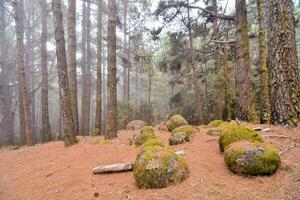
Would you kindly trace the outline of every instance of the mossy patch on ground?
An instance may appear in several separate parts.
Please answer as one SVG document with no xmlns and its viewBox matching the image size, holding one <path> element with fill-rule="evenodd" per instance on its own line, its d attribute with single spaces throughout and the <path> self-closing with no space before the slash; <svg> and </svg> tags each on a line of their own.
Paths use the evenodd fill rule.
<svg viewBox="0 0 300 200">
<path fill-rule="evenodd" d="M 211 129 L 207 131 L 207 133 L 208 135 L 217 136 L 221 135 L 222 131 L 222 129 Z"/>
<path fill-rule="evenodd" d="M 138 146 L 143 144 L 147 142 L 148 140 L 152 139 L 156 139 L 156 137 L 154 133 L 154 128 L 150 126 L 147 126 L 143 128 L 138 135 L 134 135 L 132 141 L 133 144 L 138 145 Z"/>
<path fill-rule="evenodd" d="M 164 147 L 164 143 L 157 139 L 151 139 L 146 142 L 145 143 L 143 146 L 145 147 L 150 146 L 159 146 Z"/>
<path fill-rule="evenodd" d="M 253 130 L 246 127 L 242 125 L 232 124 L 227 124 L 222 130 L 222 132 L 219 139 L 219 144 L 221 151 L 224 151 L 226 147 L 235 142 L 241 140 L 248 140 L 252 142 L 263 142 L 263 139 L 260 134 Z"/>
<path fill-rule="evenodd" d="M 194 134 L 199 130 L 190 125 L 184 125 L 182 126 L 181 126 L 173 130 L 172 133 L 173 134 L 180 132 L 184 132 L 186 135 L 190 136 Z"/>
<path fill-rule="evenodd" d="M 176 128 L 184 125 L 188 125 L 188 122 L 180 115 L 173 115 L 173 116 L 169 118 L 170 119 L 166 122 L 166 126 L 167 128 L 170 132 L 172 131 Z"/>
<path fill-rule="evenodd" d="M 139 188 L 146 188 L 144 189 L 153 188 L 162 188 L 175 183 L 180 182 L 187 178 L 189 174 L 188 166 L 183 158 L 175 153 L 171 148 L 169 148 L 158 146 L 147 146 L 142 149 L 140 154 L 138 155 L 136 160 L 133 166 L 133 172 L 136 183 Z"/>
<path fill-rule="evenodd" d="M 230 145 L 225 152 L 225 161 L 231 171 L 235 173 L 247 175 L 270 175 L 274 173 L 278 168 L 281 162 L 280 157 L 276 149 L 269 145 L 262 143 L 253 143 L 249 141 L 240 141 Z"/>
</svg>

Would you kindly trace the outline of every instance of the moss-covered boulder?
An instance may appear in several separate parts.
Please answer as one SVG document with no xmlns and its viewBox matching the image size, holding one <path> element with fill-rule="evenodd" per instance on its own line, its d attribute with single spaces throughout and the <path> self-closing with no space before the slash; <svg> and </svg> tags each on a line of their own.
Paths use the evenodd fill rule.
<svg viewBox="0 0 300 200">
<path fill-rule="evenodd" d="M 133 144 L 138 145 L 138 146 L 143 144 L 147 142 L 148 140 L 152 139 L 156 139 L 156 137 L 154 133 L 154 128 L 150 126 L 147 126 L 143 128 L 138 135 L 134 135 L 132 141 Z"/>
<path fill-rule="evenodd" d="M 281 160 L 279 155 L 276 149 L 269 145 L 262 143 L 254 143 L 247 141 L 240 141 L 230 145 L 225 152 L 225 161 L 228 165 L 229 169 L 235 173 L 247 175 L 270 175 L 274 173 L 278 168 L 280 164 Z"/>
<path fill-rule="evenodd" d="M 149 139 L 143 146 L 143 147 L 152 146 L 157 146 L 164 147 L 164 143 L 157 139 Z"/>
<path fill-rule="evenodd" d="M 187 133 L 183 132 L 176 132 L 172 134 L 169 139 L 169 144 L 172 145 L 182 144 L 190 141 L 190 137 Z"/>
<path fill-rule="evenodd" d="M 148 146 L 143 148 L 141 152 L 137 157 L 135 162 L 133 166 L 133 172 L 136 184 L 140 188 L 146 188 L 144 189 L 153 188 L 161 188 L 166 187 L 172 184 L 183 181 L 188 177 L 189 173 L 188 167 L 183 158 L 175 153 L 172 149 L 159 146 Z"/>
<path fill-rule="evenodd" d="M 188 125 L 188 122 L 180 115 L 173 115 L 173 117 L 172 115 L 166 123 L 166 126 L 167 128 L 170 132 L 174 130 L 176 128 L 184 125 Z"/>
<path fill-rule="evenodd" d="M 214 120 L 212 121 L 206 126 L 214 128 L 215 127 L 223 126 L 228 124 L 230 122 L 228 122 L 221 120 Z"/>
<path fill-rule="evenodd" d="M 227 124 L 222 130 L 222 132 L 219 139 L 219 144 L 221 151 L 224 151 L 226 147 L 235 142 L 241 140 L 247 140 L 253 142 L 263 142 L 263 140 L 260 134 L 253 130 L 246 127 L 242 125 L 232 124 Z"/>
<path fill-rule="evenodd" d="M 129 130 L 140 130 L 146 126 L 147 126 L 147 123 L 141 120 L 135 120 L 130 122 L 126 125 L 126 129 Z"/>
<path fill-rule="evenodd" d="M 173 130 L 172 133 L 173 134 L 180 132 L 184 132 L 186 135 L 190 136 L 194 134 L 199 130 L 193 126 L 189 125 L 184 125 L 182 126 L 181 126 Z"/>
</svg>

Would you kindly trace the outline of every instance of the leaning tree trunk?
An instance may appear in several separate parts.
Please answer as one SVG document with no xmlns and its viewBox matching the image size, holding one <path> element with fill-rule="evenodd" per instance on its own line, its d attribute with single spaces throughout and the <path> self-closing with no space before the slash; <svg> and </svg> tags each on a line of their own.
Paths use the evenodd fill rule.
<svg viewBox="0 0 300 200">
<path fill-rule="evenodd" d="M 41 62 L 42 82 L 41 100 L 42 108 L 42 130 L 41 137 L 42 142 L 46 142 L 51 141 L 51 137 L 50 126 L 49 118 L 48 99 L 48 79 L 47 58 L 47 37 L 48 33 L 47 20 L 48 15 L 47 8 L 47 2 L 46 0 L 42 0 L 41 3 L 42 30 L 41 37 Z"/>
<path fill-rule="evenodd" d="M 293 0 L 271 0 L 270 3 L 269 14 L 270 34 L 268 51 L 270 59 L 270 84 L 271 114 L 271 123 L 292 126 L 296 126 L 300 119 L 300 83 L 297 53 L 295 33 L 295 25 L 293 11 Z"/>
<path fill-rule="evenodd" d="M 249 56 L 249 43 L 248 30 L 247 13 L 246 0 L 236 0 L 236 16 L 235 20 L 236 24 L 236 51 L 237 67 L 236 71 L 237 71 L 236 77 L 237 93 L 237 107 L 236 113 L 238 118 L 244 121 L 248 121 L 257 122 L 257 115 L 255 109 L 254 100 L 254 96 L 251 83 L 250 57 Z"/>
<path fill-rule="evenodd" d="M 65 145 L 65 146 L 69 146 L 77 143 L 76 134 L 74 131 L 75 127 L 73 117 L 71 98 L 68 81 L 67 64 L 66 60 L 65 43 L 64 35 L 63 20 L 63 16 L 61 10 L 61 0 L 52 0 L 52 7 L 54 23 L 54 27 L 56 44 L 57 68 L 58 72 L 59 90 L 60 97 L 62 104 L 63 115 L 64 121 Z"/>
<path fill-rule="evenodd" d="M 76 0 L 68 0 L 68 47 L 67 51 L 68 57 L 68 72 L 69 84 L 71 99 L 73 116 L 75 128 L 75 133 L 78 134 L 79 132 L 78 108 L 77 85 L 77 80 L 76 65 L 77 67 L 76 58 Z"/>
<path fill-rule="evenodd" d="M 24 26 L 23 19 L 24 15 L 23 6 L 23 0 L 15 0 L 11 3 L 13 4 L 15 22 L 16 34 L 16 39 L 17 43 L 16 47 L 17 51 L 17 62 L 19 78 L 20 82 L 19 83 L 19 87 L 21 87 L 21 96 L 22 104 L 24 115 L 24 121 L 25 127 L 26 141 L 27 145 L 31 146 L 34 145 L 32 136 L 31 117 L 27 84 L 27 78 L 25 73 L 24 60 L 24 41 L 23 43 L 24 35 Z M 22 131 L 21 129 L 20 132 Z"/>
<path fill-rule="evenodd" d="M 265 21 L 264 0 L 257 0 L 258 17 L 259 27 L 259 58 L 260 78 L 260 122 L 263 123 L 268 123 L 269 121 L 270 115 L 269 94 L 267 70 L 267 53 L 266 40 Z"/>
<path fill-rule="evenodd" d="M 108 139 L 112 139 L 117 137 L 117 90 L 116 86 L 117 86 L 116 74 L 117 70 L 116 65 L 116 25 L 117 17 L 116 0 L 110 0 L 109 2 L 108 21 L 108 32 L 107 36 L 108 48 L 108 73 L 107 88 L 108 92 L 107 103 L 107 108 L 106 129 L 105 138 Z"/>
<path fill-rule="evenodd" d="M 98 0 L 98 8 L 97 27 L 97 74 L 96 93 L 96 110 L 95 125 L 95 129 L 94 133 L 95 135 L 99 135 L 101 134 L 102 112 L 102 66 L 102 14 L 103 4 L 102 0 Z"/>
</svg>

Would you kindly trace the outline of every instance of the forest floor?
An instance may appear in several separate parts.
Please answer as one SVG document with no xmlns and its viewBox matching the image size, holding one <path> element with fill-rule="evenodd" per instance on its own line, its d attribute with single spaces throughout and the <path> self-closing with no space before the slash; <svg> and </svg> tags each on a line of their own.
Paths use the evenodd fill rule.
<svg viewBox="0 0 300 200">
<path fill-rule="evenodd" d="M 15 150 L 10 147 L 0 149 L 0 200 L 92 200 L 96 199 L 107 200 L 192 200 L 196 199 L 215 200 L 257 200 L 276 199 L 300 200 L 300 129 L 286 129 L 274 126 L 268 126 L 273 131 L 263 134 L 266 142 L 272 144 L 280 150 L 296 142 L 296 147 L 282 154 L 282 163 L 280 168 L 274 175 L 265 177 L 248 177 L 236 175 L 229 171 L 224 161 L 223 154 L 219 151 L 218 136 L 210 136 L 206 134 L 208 129 L 201 129 L 194 137 L 190 143 L 175 146 L 175 150 L 185 150 L 185 158 L 190 170 L 190 177 L 181 183 L 162 189 L 139 190 L 135 184 L 132 172 L 98 175 L 93 175 L 91 170 L 96 166 L 123 162 L 130 162 L 134 161 L 140 149 L 128 144 L 128 139 L 135 133 L 131 131 L 119 131 L 119 138 L 108 142 L 103 140 L 103 138 L 79 137 L 79 144 L 65 149 L 64 143 L 60 141 L 29 147 L 25 147 Z M 161 131 L 156 131 L 156 135 L 167 144 L 169 133 Z"/>
</svg>

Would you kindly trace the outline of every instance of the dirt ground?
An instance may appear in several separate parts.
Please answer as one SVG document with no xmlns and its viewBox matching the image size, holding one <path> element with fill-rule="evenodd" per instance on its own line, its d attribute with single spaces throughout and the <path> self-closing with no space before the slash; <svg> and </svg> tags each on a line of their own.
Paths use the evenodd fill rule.
<svg viewBox="0 0 300 200">
<path fill-rule="evenodd" d="M 190 177 L 183 182 L 163 189 L 157 189 L 141 190 L 136 187 L 132 172 L 100 175 L 93 175 L 91 169 L 97 165 L 111 164 L 123 161 L 128 162 L 134 161 L 140 149 L 128 144 L 128 140 L 135 132 L 120 131 L 118 139 L 106 143 L 101 137 L 97 139 L 88 137 L 79 139 L 79 144 L 65 149 L 63 142 L 53 142 L 32 147 L 25 147 L 15 150 L 10 147 L 0 150 L 0 200 L 92 200 L 96 199 L 107 200 L 197 200 L 201 199 L 210 200 L 257 200 L 276 199 L 300 200 L 300 129 L 284 129 L 280 127 L 269 126 L 273 131 L 264 134 L 265 141 L 272 144 L 280 150 L 296 142 L 296 147 L 283 154 L 281 167 L 274 175 L 267 177 L 247 177 L 234 174 L 229 171 L 224 161 L 223 155 L 219 150 L 217 136 L 210 136 L 206 134 L 208 129 L 202 129 L 196 134 L 190 143 L 175 146 L 176 150 L 186 150 L 185 158 L 190 170 Z M 156 135 L 167 144 L 169 133 L 156 131 Z"/>
</svg>

